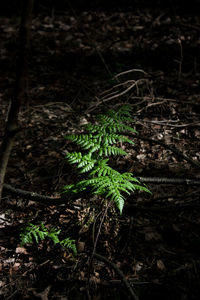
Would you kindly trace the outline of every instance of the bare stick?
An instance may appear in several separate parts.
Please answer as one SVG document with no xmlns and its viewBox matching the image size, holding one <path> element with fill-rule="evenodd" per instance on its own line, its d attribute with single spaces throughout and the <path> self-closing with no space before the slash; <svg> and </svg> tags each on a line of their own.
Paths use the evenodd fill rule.
<svg viewBox="0 0 200 300">
<path fill-rule="evenodd" d="M 132 72 L 140 72 L 146 75 L 147 75 L 149 74 L 144 71 L 140 69 L 132 69 L 130 70 L 129 70 L 122 72 L 118 74 L 114 77 L 116 79 L 121 76 Z"/>
<path fill-rule="evenodd" d="M 116 272 L 119 276 L 122 281 L 127 289 L 132 299 L 137 300 L 139 300 L 138 296 L 136 294 L 131 286 L 131 285 L 125 277 L 121 270 L 112 262 L 105 257 L 96 253 L 94 253 L 94 257 L 108 265 L 112 267 Z"/>
<path fill-rule="evenodd" d="M 55 197 L 51 197 L 43 195 L 41 195 L 37 193 L 15 188 L 8 184 L 4 184 L 3 189 L 8 193 L 12 194 L 12 195 L 21 197 L 21 198 L 37 202 L 44 205 L 58 205 L 65 204 L 69 206 L 77 207 L 77 209 L 81 209 L 81 205 L 78 205 L 75 203 L 70 204 L 70 201 L 80 198 L 81 196 L 80 194 L 76 194 L 72 195 L 62 194 L 62 196 Z M 141 183 L 163 184 L 171 184 L 178 185 L 176 184 L 191 185 L 200 185 L 200 179 L 196 178 L 191 179 L 185 178 L 178 178 L 156 177 L 144 177 L 140 176 L 138 177 L 136 176 Z"/>
</svg>

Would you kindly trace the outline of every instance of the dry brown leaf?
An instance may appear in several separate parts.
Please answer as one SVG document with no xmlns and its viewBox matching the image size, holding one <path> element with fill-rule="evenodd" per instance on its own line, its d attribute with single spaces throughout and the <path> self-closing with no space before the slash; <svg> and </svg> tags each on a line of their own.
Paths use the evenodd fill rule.
<svg viewBox="0 0 200 300">
<path fill-rule="evenodd" d="M 166 270 L 166 268 L 162 260 L 157 260 L 157 268 L 162 271 Z"/>
<path fill-rule="evenodd" d="M 17 254 L 28 254 L 26 249 L 23 247 L 17 247 L 15 251 Z"/>
<path fill-rule="evenodd" d="M 85 242 L 80 242 L 80 240 L 77 244 L 77 250 L 79 253 L 84 251 L 85 247 Z"/>
<path fill-rule="evenodd" d="M 16 262 L 15 262 L 12 268 L 14 274 L 17 270 L 18 270 L 21 264 Z"/>
</svg>

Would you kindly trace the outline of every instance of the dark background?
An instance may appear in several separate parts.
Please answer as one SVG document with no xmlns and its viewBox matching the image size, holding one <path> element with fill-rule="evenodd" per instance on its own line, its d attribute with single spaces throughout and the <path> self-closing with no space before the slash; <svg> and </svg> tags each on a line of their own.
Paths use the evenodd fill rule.
<svg viewBox="0 0 200 300">
<path fill-rule="evenodd" d="M 196 12 L 200 4 L 199 0 L 184 1 L 178 0 L 155 0 L 151 1 L 145 0 L 94 0 L 96 1 L 90 0 L 75 0 L 71 3 L 74 8 L 81 10 L 91 9 L 94 10 L 111 10 L 115 11 L 120 9 L 127 10 L 132 10 L 140 8 L 168 8 L 173 10 L 171 11 L 177 11 L 180 13 L 189 13 Z M 57 1 L 51 0 L 35 0 L 34 9 L 35 13 L 51 11 L 52 7 L 60 13 L 64 10 L 67 11 L 70 7 L 70 1 L 66 0 L 61 0 Z M 0 15 L 6 15 L 19 14 L 20 10 L 21 1 L 10 0 L 6 1 L 0 1 Z"/>
</svg>

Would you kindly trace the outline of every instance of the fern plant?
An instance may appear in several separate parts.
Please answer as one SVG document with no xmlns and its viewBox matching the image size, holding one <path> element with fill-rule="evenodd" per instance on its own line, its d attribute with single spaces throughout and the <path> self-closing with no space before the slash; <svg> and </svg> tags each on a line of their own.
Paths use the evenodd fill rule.
<svg viewBox="0 0 200 300">
<path fill-rule="evenodd" d="M 65 192 L 70 194 L 80 192 L 90 188 L 93 194 L 97 194 L 107 198 L 114 202 L 121 214 L 122 212 L 124 204 L 125 194 L 129 194 L 137 190 L 149 192 L 149 191 L 146 187 L 141 185 L 138 179 L 134 178 L 131 173 L 121 173 L 109 166 L 109 157 L 115 155 L 127 155 L 127 152 L 122 149 L 118 144 L 127 143 L 134 145 L 133 141 L 124 135 L 127 132 L 138 133 L 129 124 L 133 122 L 131 115 L 131 111 L 130 106 L 125 105 L 116 111 L 110 110 L 105 114 L 101 114 L 97 116 L 95 124 L 91 124 L 91 123 L 84 125 L 84 133 L 78 134 L 72 134 L 65 137 L 67 139 L 75 143 L 80 147 L 82 151 L 69 153 L 65 156 L 70 164 L 75 164 L 81 173 L 87 173 L 87 179 L 82 180 L 74 184 L 64 186 Z"/>
<path fill-rule="evenodd" d="M 52 240 L 54 244 L 59 244 L 69 251 L 71 251 L 76 256 L 77 252 L 75 244 L 75 240 L 70 239 L 69 237 L 62 240 L 59 239 L 59 235 L 61 231 L 60 229 L 52 228 L 49 231 L 47 228 L 43 223 L 36 225 L 29 223 L 24 229 L 22 233 L 20 235 L 21 244 L 22 246 L 26 244 L 32 243 L 35 241 L 37 244 L 42 241 L 46 238 L 48 238 Z"/>
</svg>

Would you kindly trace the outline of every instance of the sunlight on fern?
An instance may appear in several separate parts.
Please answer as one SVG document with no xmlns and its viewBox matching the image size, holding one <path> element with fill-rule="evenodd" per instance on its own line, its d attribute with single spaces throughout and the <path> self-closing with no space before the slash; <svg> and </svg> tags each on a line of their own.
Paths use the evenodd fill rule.
<svg viewBox="0 0 200 300">
<path fill-rule="evenodd" d="M 95 124 L 89 123 L 83 126 L 86 133 L 78 134 L 72 134 L 65 137 L 67 139 L 75 143 L 82 148 L 83 152 L 73 152 L 66 155 L 67 160 L 71 164 L 76 164 L 76 166 L 80 171 L 80 173 L 87 173 L 87 179 L 79 181 L 80 182 L 70 185 L 66 185 L 64 188 L 65 192 L 70 193 L 77 193 L 85 190 L 90 189 L 92 193 L 102 196 L 109 199 L 114 202 L 121 214 L 122 212 L 125 200 L 124 193 L 129 195 L 136 190 L 150 192 L 146 187 L 141 185 L 137 179 L 133 177 L 131 173 L 120 173 L 108 165 L 109 159 L 103 159 L 106 157 L 127 155 L 127 152 L 120 147 L 117 146 L 118 143 L 127 143 L 134 145 L 133 141 L 124 135 L 127 132 L 131 132 L 138 133 L 129 124 L 134 122 L 131 116 L 131 107 L 127 105 L 121 107 L 116 111 L 110 110 L 105 114 L 97 115 Z"/>
</svg>

